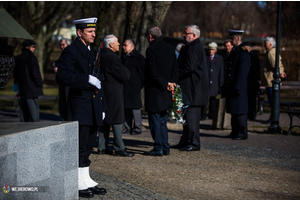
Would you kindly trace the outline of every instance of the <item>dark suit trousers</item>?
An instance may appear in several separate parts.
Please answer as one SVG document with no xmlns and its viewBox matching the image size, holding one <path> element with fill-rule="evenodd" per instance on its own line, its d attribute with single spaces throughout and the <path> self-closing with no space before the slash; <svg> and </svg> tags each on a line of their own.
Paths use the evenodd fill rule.
<svg viewBox="0 0 300 200">
<path fill-rule="evenodd" d="M 170 146 L 168 142 L 168 138 L 167 121 L 167 113 L 165 110 L 164 112 L 156 113 L 148 113 L 148 115 L 149 125 L 152 137 L 154 141 L 154 150 L 159 151 L 165 150 L 169 150 L 170 148 Z"/>
<path fill-rule="evenodd" d="M 236 136 L 243 137 L 248 137 L 247 130 L 247 113 L 245 114 L 231 114 L 231 119 L 232 133 L 231 133 L 233 137 L 238 137 Z"/>
<path fill-rule="evenodd" d="M 37 98 L 33 99 L 25 99 L 21 98 L 20 104 L 21 108 L 21 122 L 39 122 L 40 116 L 38 100 Z"/>
<path fill-rule="evenodd" d="M 98 149 L 108 149 L 109 139 L 110 130 L 110 126 L 112 126 L 114 138 L 113 137 L 114 146 L 114 150 L 116 151 L 120 151 L 125 149 L 125 146 L 122 137 L 122 124 L 115 124 L 111 125 L 104 125 L 99 128 L 99 144 Z"/>
<path fill-rule="evenodd" d="M 215 96 L 210 96 L 209 101 L 209 110 L 208 117 L 212 119 L 212 117 L 213 119 L 216 112 L 217 114 L 217 109 L 218 101 Z"/>
<path fill-rule="evenodd" d="M 68 95 L 69 87 L 67 87 L 59 86 L 59 109 L 60 117 L 61 117 L 63 121 L 65 121 L 67 117 L 67 99 Z"/>
<path fill-rule="evenodd" d="M 97 136 L 97 132 L 98 126 L 87 126 L 79 125 L 79 167 L 87 167 L 89 166 L 91 162 L 89 159 L 90 154 L 92 153 L 94 144 Z"/>
<path fill-rule="evenodd" d="M 131 132 L 142 132 L 142 116 L 141 109 L 133 109 L 125 108 L 125 121 L 124 125 L 126 129 L 127 130 Z M 132 129 L 132 124 L 134 118 L 134 125 Z"/>
<path fill-rule="evenodd" d="M 201 107 L 188 107 L 184 116 L 185 122 L 183 125 L 183 135 L 181 136 L 180 145 L 186 146 L 184 145 L 186 145 L 189 147 L 200 148 L 200 137 L 199 124 L 201 112 Z"/>
<path fill-rule="evenodd" d="M 248 118 L 251 119 L 255 119 L 256 117 L 256 90 L 254 89 L 249 89 L 248 87 L 248 110 L 249 110 L 248 114 Z"/>
</svg>

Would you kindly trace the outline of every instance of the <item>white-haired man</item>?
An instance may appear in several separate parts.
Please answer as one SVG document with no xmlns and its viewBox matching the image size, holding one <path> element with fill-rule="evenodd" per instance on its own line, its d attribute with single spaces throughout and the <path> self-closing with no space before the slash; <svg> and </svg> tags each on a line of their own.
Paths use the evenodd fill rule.
<svg viewBox="0 0 300 200">
<path fill-rule="evenodd" d="M 122 124 L 125 120 L 124 105 L 124 93 L 123 86 L 124 82 L 129 80 L 130 76 L 130 72 L 122 63 L 120 58 L 116 54 L 119 50 L 120 43 L 118 42 L 118 38 L 114 35 L 111 34 L 106 36 L 104 40 L 104 48 L 101 53 L 100 57 L 101 65 L 101 69 L 104 76 L 103 87 L 107 105 L 107 112 L 105 117 L 103 126 L 101 128 L 100 126 L 99 139 L 98 154 L 110 154 L 110 151 L 108 149 L 110 126 L 112 126 L 113 130 L 114 138 L 114 144 L 115 156 L 131 157 L 135 154 L 126 151 L 122 137 Z"/>
<path fill-rule="evenodd" d="M 208 74 L 208 69 L 206 59 L 206 54 L 203 46 L 200 41 L 200 30 L 198 26 L 194 25 L 189 25 L 191 26 L 186 26 L 183 35 L 186 45 L 181 48 L 180 54 L 178 58 L 179 76 L 179 84 L 182 90 L 183 101 L 185 110 L 184 118 L 186 121 L 183 125 L 183 129 L 182 136 L 179 143 L 172 147 L 178 148 L 182 151 L 200 151 L 200 139 L 199 124 L 201 112 L 201 107 L 206 106 L 208 102 L 209 91 Z"/>
<path fill-rule="evenodd" d="M 266 87 L 266 90 L 268 101 L 272 106 L 272 80 L 274 79 L 273 74 L 275 69 L 276 51 L 276 42 L 274 38 L 272 37 L 266 37 L 264 41 L 264 46 L 267 52 L 266 52 L 265 56 L 261 65 L 261 85 Z M 279 56 L 279 71 L 281 78 L 285 78 L 286 76 L 283 65 L 282 64 L 282 59 L 280 55 Z M 270 122 L 271 116 L 268 121 L 269 122 Z"/>
</svg>

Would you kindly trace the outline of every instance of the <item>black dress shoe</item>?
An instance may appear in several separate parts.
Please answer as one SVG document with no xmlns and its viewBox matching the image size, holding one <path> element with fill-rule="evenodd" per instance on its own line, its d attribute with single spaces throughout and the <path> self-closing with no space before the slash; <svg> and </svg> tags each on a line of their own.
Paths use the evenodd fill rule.
<svg viewBox="0 0 300 200">
<path fill-rule="evenodd" d="M 87 189 L 83 190 L 79 190 L 79 197 L 88 198 L 93 198 L 94 196 L 93 192 L 91 190 Z"/>
<path fill-rule="evenodd" d="M 112 150 L 104 149 L 98 149 L 97 154 L 100 155 L 104 154 L 113 155 L 113 151 Z"/>
<path fill-rule="evenodd" d="M 93 194 L 105 195 L 106 193 L 106 189 L 104 188 L 98 188 L 97 186 L 93 186 L 95 187 L 87 188 L 93 192 Z"/>
<path fill-rule="evenodd" d="M 223 138 L 233 138 L 233 135 L 232 134 L 228 134 L 230 135 L 223 136 Z"/>
<path fill-rule="evenodd" d="M 163 155 L 170 155 L 170 150 L 163 150 Z"/>
<path fill-rule="evenodd" d="M 133 157 L 134 155 L 134 153 L 128 152 L 124 150 L 119 150 L 121 151 L 115 151 L 115 152 L 114 156 L 118 156 L 129 157 Z"/>
<path fill-rule="evenodd" d="M 163 156 L 163 151 L 161 150 L 162 151 L 152 150 L 148 152 L 146 152 L 142 155 L 155 156 Z"/>
<path fill-rule="evenodd" d="M 179 142 L 179 144 L 171 146 L 170 148 L 179 149 L 186 146 L 187 145 L 180 144 Z"/>
<path fill-rule="evenodd" d="M 142 134 L 142 132 L 140 132 L 134 131 L 129 134 L 131 135 L 135 135 Z"/>
<path fill-rule="evenodd" d="M 245 136 L 236 136 L 238 137 L 233 137 L 232 140 L 246 140 L 248 138 Z"/>
<path fill-rule="evenodd" d="M 183 147 L 178 150 L 182 151 L 200 151 L 200 150 L 199 146 L 198 148 L 186 146 L 187 147 Z"/>
</svg>

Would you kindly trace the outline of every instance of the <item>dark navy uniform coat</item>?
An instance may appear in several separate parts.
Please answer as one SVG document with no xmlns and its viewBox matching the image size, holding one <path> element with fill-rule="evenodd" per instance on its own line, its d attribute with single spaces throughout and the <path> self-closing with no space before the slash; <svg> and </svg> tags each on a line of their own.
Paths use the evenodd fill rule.
<svg viewBox="0 0 300 200">
<path fill-rule="evenodd" d="M 241 44 L 239 46 L 232 50 L 230 55 L 229 60 L 225 84 L 226 84 L 226 112 L 233 114 L 244 114 L 248 113 L 248 109 L 247 86 L 247 79 L 250 68 L 250 55 L 246 48 Z"/>
<path fill-rule="evenodd" d="M 95 54 L 93 50 L 90 51 L 77 37 L 69 46 L 64 49 L 60 58 L 60 63 L 57 74 L 56 79 L 59 85 L 63 85 L 70 88 L 68 96 L 67 107 L 67 121 L 78 121 L 80 126 L 81 125 L 91 126 L 96 125 L 100 126 L 103 124 L 102 119 L 102 113 L 106 111 L 106 104 L 104 96 L 103 89 L 97 90 L 98 94 L 95 93 L 95 88 L 88 83 L 89 75 L 92 75 L 93 65 L 95 58 Z"/>
</svg>

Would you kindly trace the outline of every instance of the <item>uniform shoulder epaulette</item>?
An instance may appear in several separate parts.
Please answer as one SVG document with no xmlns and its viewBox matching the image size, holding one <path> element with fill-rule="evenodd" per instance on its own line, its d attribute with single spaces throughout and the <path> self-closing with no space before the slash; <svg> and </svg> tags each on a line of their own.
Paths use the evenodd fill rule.
<svg viewBox="0 0 300 200">
<path fill-rule="evenodd" d="M 246 47 L 244 46 L 240 47 L 243 49 L 241 50 L 246 50 Z"/>
</svg>

